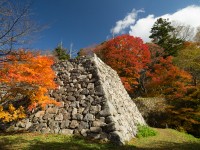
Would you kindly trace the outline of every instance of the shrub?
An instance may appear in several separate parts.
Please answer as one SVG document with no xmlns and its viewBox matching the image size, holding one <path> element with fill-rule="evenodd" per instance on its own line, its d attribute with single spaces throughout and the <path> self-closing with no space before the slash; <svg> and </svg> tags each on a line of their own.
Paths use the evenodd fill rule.
<svg viewBox="0 0 200 150">
<path fill-rule="evenodd" d="M 151 128 L 145 125 L 139 125 L 137 126 L 138 130 L 136 137 L 139 138 L 152 136 L 156 136 L 157 134 L 157 132 Z"/>
</svg>

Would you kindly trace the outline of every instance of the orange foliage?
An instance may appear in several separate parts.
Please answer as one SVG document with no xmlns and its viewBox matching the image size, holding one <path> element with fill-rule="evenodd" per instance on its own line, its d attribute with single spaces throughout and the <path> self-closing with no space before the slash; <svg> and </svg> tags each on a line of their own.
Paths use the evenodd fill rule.
<svg viewBox="0 0 200 150">
<path fill-rule="evenodd" d="M 161 58 L 160 56 L 159 63 L 154 64 L 151 71 L 147 73 L 147 75 L 149 78 L 148 83 L 147 81 L 146 88 L 148 89 L 148 93 L 149 95 L 153 94 L 156 95 L 156 94 L 160 95 L 161 93 L 167 96 L 168 97 L 173 96 L 170 98 L 179 98 L 184 96 L 184 94 L 187 90 L 187 86 L 191 81 L 191 75 L 185 71 L 180 69 L 172 64 L 172 57 L 170 56 L 165 59 L 162 56 Z"/>
<path fill-rule="evenodd" d="M 11 103 L 17 100 L 22 99 L 26 100 L 30 104 L 28 108 L 31 110 L 37 106 L 42 106 L 43 108 L 49 103 L 59 104 L 53 100 L 49 98 L 48 94 L 48 90 L 56 89 L 56 85 L 54 82 L 55 75 L 51 67 L 54 62 L 51 57 L 43 56 L 39 55 L 39 53 L 35 53 L 28 51 L 20 50 L 16 52 L 7 56 L 8 61 L 3 63 L 2 66 L 4 66 L 0 69 L 0 73 L 1 77 L 0 80 L 0 84 L 7 88 L 4 89 L 4 94 L 0 94 L 1 102 L 0 118 L 4 121 L 11 121 L 20 118 L 24 117 L 24 115 L 17 115 L 13 116 L 12 114 L 19 114 L 19 110 L 24 111 L 22 107 L 18 109 L 12 109 L 12 111 L 9 109 L 4 111 L 3 108 L 4 105 Z"/>
</svg>

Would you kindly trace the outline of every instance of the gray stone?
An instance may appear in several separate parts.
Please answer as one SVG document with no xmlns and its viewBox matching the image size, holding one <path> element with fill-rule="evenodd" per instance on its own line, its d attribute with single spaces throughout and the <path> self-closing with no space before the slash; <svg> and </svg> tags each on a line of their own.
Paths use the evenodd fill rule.
<svg viewBox="0 0 200 150">
<path fill-rule="evenodd" d="M 61 86 L 65 85 L 63 83 L 63 81 L 59 80 L 58 81 L 57 79 L 57 84 Z"/>
<path fill-rule="evenodd" d="M 26 125 L 25 129 L 28 130 L 32 125 L 32 123 L 31 122 L 27 122 Z"/>
<path fill-rule="evenodd" d="M 95 89 L 95 94 L 99 96 L 103 96 L 104 95 L 103 88 L 100 86 L 96 86 Z"/>
<path fill-rule="evenodd" d="M 79 76 L 79 80 L 80 78 L 81 80 L 87 78 L 87 76 L 86 75 L 83 75 Z"/>
<path fill-rule="evenodd" d="M 87 97 L 87 100 L 91 103 L 94 101 L 93 96 L 92 98 L 89 94 Z"/>
<path fill-rule="evenodd" d="M 73 116 L 78 113 L 76 112 L 78 111 L 77 108 L 73 108 L 72 115 Z"/>
<path fill-rule="evenodd" d="M 87 84 L 84 82 L 82 82 L 81 85 L 82 88 L 87 88 Z M 83 93 L 84 93 L 84 92 L 83 91 Z"/>
<path fill-rule="evenodd" d="M 63 114 L 59 113 L 59 114 L 55 116 L 55 120 L 58 121 L 62 121 L 63 119 Z"/>
<path fill-rule="evenodd" d="M 98 127 L 90 127 L 90 132 L 98 133 L 102 132 L 102 128 Z"/>
<path fill-rule="evenodd" d="M 89 89 L 89 93 L 90 95 L 94 95 L 95 92 L 94 89 Z"/>
<path fill-rule="evenodd" d="M 81 121 L 83 119 L 83 115 L 79 114 L 76 114 L 72 116 L 72 120 L 73 119 Z"/>
<path fill-rule="evenodd" d="M 105 109 L 99 112 L 100 116 L 105 117 L 112 115 L 111 114 L 111 113 L 108 108 L 106 109 Z"/>
<path fill-rule="evenodd" d="M 64 114 L 63 115 L 63 120 L 67 120 L 72 118 L 71 117 L 70 113 L 66 113 Z"/>
<path fill-rule="evenodd" d="M 70 101 L 75 101 L 77 99 L 73 96 L 69 96 L 66 98 Z"/>
<path fill-rule="evenodd" d="M 46 111 L 38 111 L 35 115 L 35 117 L 40 118 L 38 117 L 43 117 L 45 112 Z"/>
<path fill-rule="evenodd" d="M 113 116 L 108 116 L 107 118 L 106 116 L 105 122 L 108 123 L 114 122 L 114 120 Z"/>
<path fill-rule="evenodd" d="M 72 108 L 78 107 L 77 106 L 76 101 L 75 101 L 71 103 L 70 106 Z"/>
<path fill-rule="evenodd" d="M 89 121 L 93 121 L 94 119 L 94 115 L 92 114 L 86 114 L 83 120 L 87 122 Z"/>
<path fill-rule="evenodd" d="M 91 79 L 92 79 L 92 74 L 88 74 L 88 78 Z"/>
<path fill-rule="evenodd" d="M 88 122 L 81 121 L 78 128 L 80 129 L 78 130 L 87 129 L 89 128 L 89 126 Z"/>
<path fill-rule="evenodd" d="M 69 96 L 71 96 L 75 93 L 73 91 L 71 92 L 68 91 L 67 94 Z M 68 99 L 64 100 L 67 101 L 68 101 Z"/>
<path fill-rule="evenodd" d="M 61 131 L 60 130 L 59 128 L 55 128 L 54 130 L 53 128 L 53 133 L 57 134 Z"/>
<path fill-rule="evenodd" d="M 102 141 L 107 142 L 108 142 L 108 134 L 104 132 L 102 132 L 100 138 Z"/>
<path fill-rule="evenodd" d="M 89 133 L 88 132 L 88 136 L 96 140 L 99 140 L 101 138 L 101 134 L 97 133 L 91 133 L 93 132 Z"/>
<path fill-rule="evenodd" d="M 83 113 L 84 114 L 90 113 L 89 112 L 90 106 L 87 102 L 84 110 Z"/>
<path fill-rule="evenodd" d="M 52 107 L 54 108 L 48 108 L 46 111 L 46 113 L 53 114 L 57 114 L 58 110 L 58 108 L 56 107 Z"/>
<path fill-rule="evenodd" d="M 42 128 L 41 131 L 41 133 L 47 134 L 45 133 L 50 133 L 50 128 Z"/>
<path fill-rule="evenodd" d="M 66 121 L 62 121 L 60 127 L 61 129 L 66 128 L 68 128 L 70 123 L 70 121 L 68 120 L 64 120 Z"/>
<path fill-rule="evenodd" d="M 83 100 L 87 97 L 84 95 L 79 95 L 77 99 L 79 101 Z"/>
<path fill-rule="evenodd" d="M 105 122 L 105 117 L 100 117 L 100 121 L 103 122 Z"/>
<path fill-rule="evenodd" d="M 94 83 L 89 83 L 87 87 L 87 89 L 94 89 Z"/>
<path fill-rule="evenodd" d="M 82 96 L 83 95 L 88 95 L 89 94 L 89 90 L 85 88 L 81 91 Z"/>
<path fill-rule="evenodd" d="M 52 120 L 53 121 L 50 121 L 48 122 L 48 126 L 52 129 L 56 128 L 54 127 L 58 128 L 59 127 L 59 123 Z"/>
<path fill-rule="evenodd" d="M 79 108 L 77 113 L 78 113 L 82 114 L 84 110 L 84 109 L 85 108 L 81 107 Z"/>
<path fill-rule="evenodd" d="M 101 106 L 91 106 L 90 109 L 90 113 L 93 114 L 97 114 L 100 110 L 101 112 Z"/>
<path fill-rule="evenodd" d="M 45 123 L 41 123 L 36 127 L 37 129 L 37 131 L 39 131 L 44 128 L 45 130 L 47 128 L 47 124 Z"/>
<path fill-rule="evenodd" d="M 55 114 L 50 114 L 46 113 L 43 117 L 44 120 L 49 120 L 54 118 Z"/>
<path fill-rule="evenodd" d="M 60 110 L 59 108 L 59 113 L 66 114 L 68 113 L 66 109 L 62 108 Z"/>
<path fill-rule="evenodd" d="M 87 133 L 88 129 L 82 129 L 81 131 L 81 135 L 85 137 L 87 136 Z"/>
<path fill-rule="evenodd" d="M 23 128 L 27 127 L 26 126 L 26 123 L 22 121 L 18 121 L 20 122 L 17 122 L 16 127 Z"/>
<path fill-rule="evenodd" d="M 81 100 L 80 105 L 83 107 L 87 107 L 87 102 L 83 100 Z"/>
<path fill-rule="evenodd" d="M 79 124 L 77 120 L 72 120 L 69 127 L 73 129 L 79 126 Z"/>
<path fill-rule="evenodd" d="M 34 117 L 32 121 L 34 122 L 32 123 L 38 123 L 38 118 Z"/>
<path fill-rule="evenodd" d="M 69 92 L 74 92 L 76 90 L 72 87 L 70 87 L 66 90 Z M 70 86 L 71 86 L 71 85 L 70 84 Z"/>
<path fill-rule="evenodd" d="M 117 130 L 116 125 L 114 122 L 112 123 L 110 123 L 105 126 L 104 129 L 107 133 L 112 132 Z"/>
<path fill-rule="evenodd" d="M 92 126 L 95 127 L 99 127 L 106 126 L 106 123 L 103 122 L 99 120 L 97 121 L 93 121 Z"/>
<path fill-rule="evenodd" d="M 123 145 L 125 142 L 123 139 L 123 137 L 121 133 L 117 131 L 113 131 L 115 132 L 111 132 L 110 135 L 110 140 L 114 142 L 119 145 Z"/>
<path fill-rule="evenodd" d="M 68 135 L 72 135 L 73 134 L 73 130 L 67 129 L 62 129 L 60 133 L 63 134 Z"/>
<path fill-rule="evenodd" d="M 54 99 L 55 98 L 57 101 L 59 99 L 59 95 L 58 94 L 54 92 L 52 95 Z"/>
</svg>

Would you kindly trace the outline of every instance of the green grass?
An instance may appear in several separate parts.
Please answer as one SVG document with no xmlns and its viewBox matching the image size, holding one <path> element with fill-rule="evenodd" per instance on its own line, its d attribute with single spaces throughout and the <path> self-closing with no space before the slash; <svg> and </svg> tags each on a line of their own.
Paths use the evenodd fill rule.
<svg viewBox="0 0 200 150">
<path fill-rule="evenodd" d="M 200 149 L 200 139 L 194 138 L 193 136 L 170 129 L 154 129 L 158 134 L 154 136 L 142 138 L 136 138 L 131 141 L 124 146 L 117 146 L 110 143 L 101 143 L 96 141 L 86 140 L 82 138 L 78 137 L 73 137 L 62 135 L 43 134 L 31 133 L 26 133 L 9 135 L 5 135 L 1 134 L 0 137 L 0 149 L 3 150 L 136 150 L 140 149 L 147 150 L 153 150 L 157 149 L 162 150 L 196 150 Z"/>
<path fill-rule="evenodd" d="M 138 138 L 148 137 L 152 136 L 156 136 L 157 134 L 157 132 L 152 128 L 148 126 L 144 125 L 138 125 L 138 132 L 136 136 Z"/>
</svg>

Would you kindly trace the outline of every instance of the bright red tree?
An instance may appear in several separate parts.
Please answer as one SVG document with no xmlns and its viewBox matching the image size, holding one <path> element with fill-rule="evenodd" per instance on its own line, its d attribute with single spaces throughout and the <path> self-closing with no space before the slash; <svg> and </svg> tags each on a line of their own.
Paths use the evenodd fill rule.
<svg viewBox="0 0 200 150">
<path fill-rule="evenodd" d="M 125 87 L 129 92 L 133 92 L 138 86 L 140 84 L 140 80 L 141 72 L 147 69 L 147 65 L 150 61 L 150 53 L 147 45 L 143 43 L 143 41 L 139 38 L 128 35 L 121 35 L 102 44 L 95 49 L 95 53 L 107 64 L 117 71 Z"/>
</svg>

